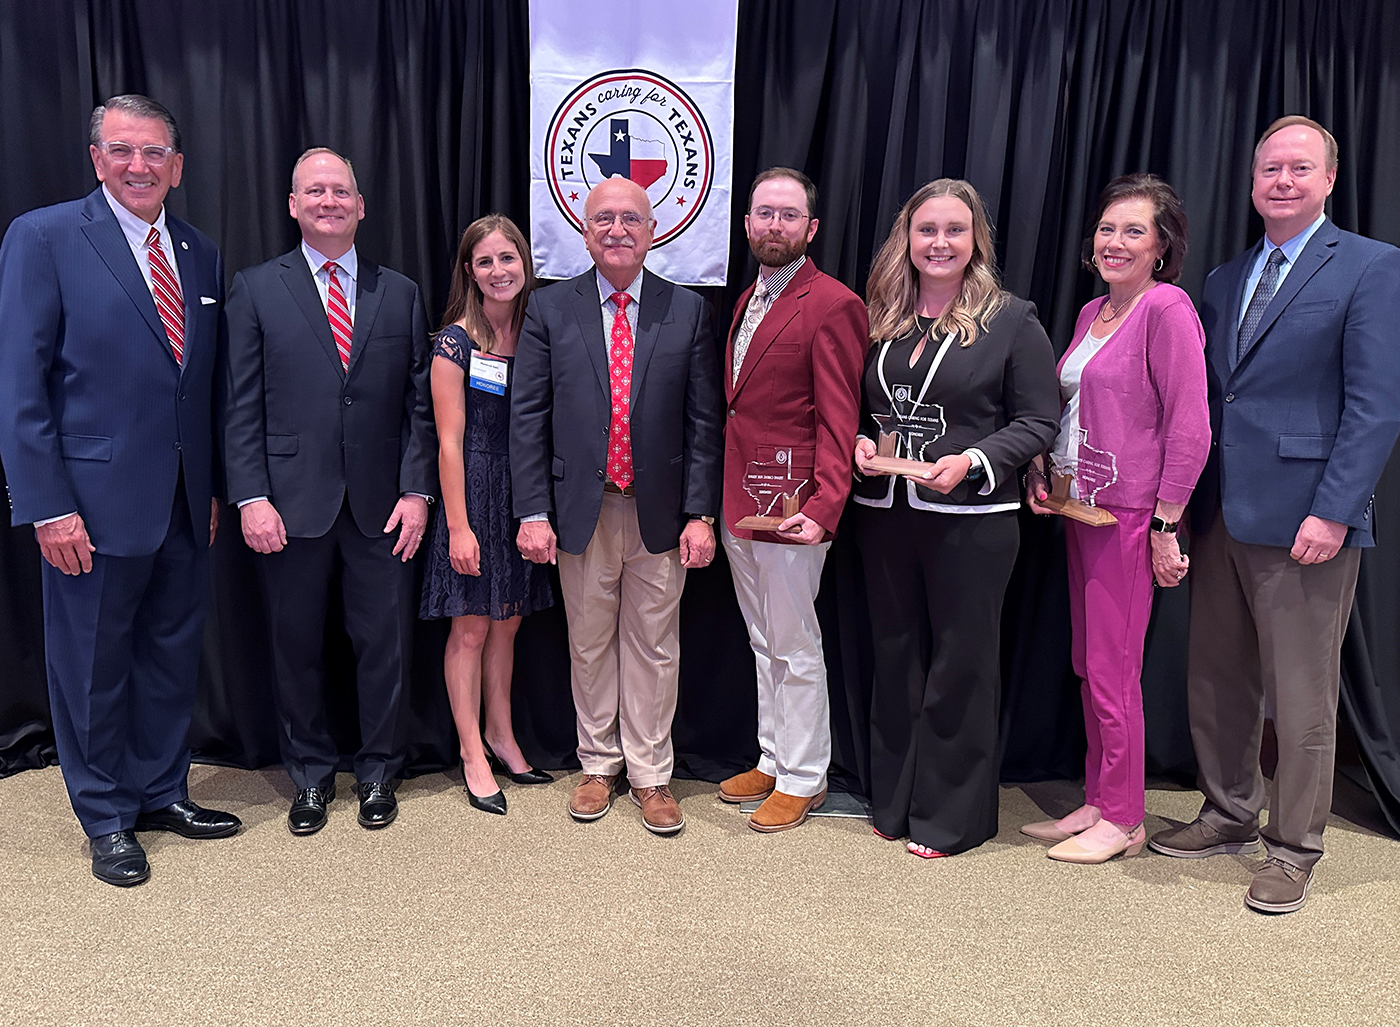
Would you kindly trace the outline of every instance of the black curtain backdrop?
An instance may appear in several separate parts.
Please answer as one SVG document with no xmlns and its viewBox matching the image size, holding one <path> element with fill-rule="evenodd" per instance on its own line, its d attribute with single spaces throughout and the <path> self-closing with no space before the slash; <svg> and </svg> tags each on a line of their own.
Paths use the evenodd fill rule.
<svg viewBox="0 0 1400 1027">
<path fill-rule="evenodd" d="M 857 291 L 900 203 L 922 182 L 944 175 L 971 179 L 991 207 L 1006 286 L 1033 301 L 1060 351 L 1096 281 L 1077 262 L 1081 236 L 1099 190 L 1115 174 L 1144 170 L 1162 174 L 1183 196 L 1194 231 L 1181 285 L 1195 295 L 1207 271 L 1257 239 L 1262 228 L 1250 205 L 1248 167 L 1257 134 L 1278 115 L 1305 112 L 1331 127 L 1342 148 L 1331 214 L 1341 227 L 1400 245 L 1400 205 L 1382 191 L 1400 160 L 1400 6 L 1384 0 L 1289 0 L 1209 4 L 1191 0 L 741 0 L 739 7 L 730 284 L 704 291 L 720 324 L 755 271 L 741 229 L 748 183 L 757 171 L 778 163 L 805 169 L 822 190 L 814 260 Z M 524 0 L 232 0 L 214 5 L 164 0 L 49 0 L 0 6 L 0 141 L 14 168 L 0 180 L 0 228 L 24 210 L 83 195 L 95 185 L 85 145 L 88 113 L 106 95 L 144 91 L 171 107 L 184 133 L 185 179 L 168 204 L 220 243 L 230 273 L 289 249 L 298 237 L 285 202 L 291 162 L 308 145 L 330 145 L 353 158 L 368 210 L 357 241 L 362 250 L 421 283 L 432 319 L 442 311 L 457 236 L 475 216 L 499 210 L 528 227 L 529 107 L 528 9 Z M 1003 645 L 1003 780 L 1077 777 L 1082 769 L 1083 734 L 1077 684 L 1069 667 L 1065 563 L 1060 525 L 1023 516 L 1021 556 L 1006 598 Z M 253 768 L 278 762 L 266 640 L 253 556 L 227 513 L 215 549 L 212 609 L 191 744 L 199 759 Z M 682 688 L 674 732 L 681 773 L 714 780 L 755 758 L 753 664 L 725 564 L 691 573 L 682 605 Z M 1378 550 L 1367 551 L 1343 656 L 1343 702 L 1366 770 L 1391 823 L 1400 830 L 1400 550 L 1400 467 L 1394 459 L 1377 493 Z M 55 761 L 44 682 L 38 551 L 29 526 L 6 530 L 0 545 L 0 774 Z M 832 547 L 819 600 L 831 679 L 835 786 L 861 791 L 868 782 L 869 639 L 858 554 L 845 534 Z M 563 610 L 528 617 L 518 637 L 514 716 L 523 748 L 542 767 L 576 766 Z M 1188 779 L 1194 770 L 1184 704 L 1186 589 L 1159 595 L 1144 677 L 1150 771 Z M 410 773 L 451 768 L 458 757 L 440 669 L 446 623 L 421 623 L 414 652 Z M 327 631 L 328 672 L 343 751 L 356 748 L 354 670 L 336 615 Z"/>
</svg>

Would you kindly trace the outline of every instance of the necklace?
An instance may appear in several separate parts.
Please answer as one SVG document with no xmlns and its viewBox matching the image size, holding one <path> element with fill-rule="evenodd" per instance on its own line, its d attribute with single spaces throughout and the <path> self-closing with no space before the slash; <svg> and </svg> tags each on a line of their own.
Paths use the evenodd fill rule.
<svg viewBox="0 0 1400 1027">
<path fill-rule="evenodd" d="M 1110 299 L 1106 294 L 1103 304 L 1100 309 L 1099 318 L 1104 323 L 1108 323 L 1114 320 L 1135 300 L 1156 283 L 1150 278 L 1142 287 L 1116 307 L 1111 303 Z"/>
</svg>

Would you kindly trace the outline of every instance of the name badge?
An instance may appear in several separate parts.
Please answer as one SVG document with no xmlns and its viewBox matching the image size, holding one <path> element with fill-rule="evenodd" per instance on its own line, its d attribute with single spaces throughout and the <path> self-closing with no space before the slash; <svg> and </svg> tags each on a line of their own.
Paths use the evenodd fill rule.
<svg viewBox="0 0 1400 1027">
<path fill-rule="evenodd" d="M 476 389 L 498 395 L 505 395 L 508 377 L 508 361 L 504 358 L 478 352 L 472 352 L 470 360 L 470 387 Z"/>
</svg>

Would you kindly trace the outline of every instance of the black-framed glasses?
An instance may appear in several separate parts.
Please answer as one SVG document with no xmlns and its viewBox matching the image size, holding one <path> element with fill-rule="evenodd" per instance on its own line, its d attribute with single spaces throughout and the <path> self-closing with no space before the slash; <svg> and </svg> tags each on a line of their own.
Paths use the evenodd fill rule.
<svg viewBox="0 0 1400 1027">
<path fill-rule="evenodd" d="M 638 230 L 651 221 L 630 210 L 619 215 L 611 211 L 600 211 L 588 217 L 588 221 L 596 227 L 602 229 L 609 229 L 620 218 L 624 229 L 628 231 Z"/>
<path fill-rule="evenodd" d="M 794 226 L 806 219 L 810 219 L 810 215 L 804 214 L 793 208 L 785 208 L 778 210 L 764 206 L 755 208 L 749 212 L 749 218 L 759 225 L 769 224 L 776 218 L 785 226 Z"/>
<path fill-rule="evenodd" d="M 127 163 L 133 160 L 138 150 L 147 165 L 158 167 L 164 165 L 169 157 L 176 152 L 174 147 L 151 144 L 139 147 L 129 143 L 120 141 L 110 141 L 98 144 L 98 148 L 106 153 L 109 159 L 117 163 Z"/>
</svg>

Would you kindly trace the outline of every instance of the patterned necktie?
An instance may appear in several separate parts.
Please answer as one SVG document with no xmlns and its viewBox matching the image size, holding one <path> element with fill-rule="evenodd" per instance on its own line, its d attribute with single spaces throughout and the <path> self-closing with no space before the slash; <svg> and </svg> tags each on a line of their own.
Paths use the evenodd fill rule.
<svg viewBox="0 0 1400 1027">
<path fill-rule="evenodd" d="M 612 324 L 609 357 L 609 373 L 612 396 L 608 446 L 607 477 L 623 490 L 631 483 L 633 477 L 629 421 L 630 389 L 634 343 L 631 327 L 626 316 L 625 309 L 630 298 L 625 292 L 616 292 L 609 298 L 617 305 Z"/>
<path fill-rule="evenodd" d="M 155 303 L 177 366 L 183 364 L 183 352 L 184 306 L 180 286 L 162 247 L 158 230 L 152 226 L 147 239 L 149 268 L 151 275 Z"/>
<path fill-rule="evenodd" d="M 1280 269 L 1286 258 L 1279 247 L 1271 251 L 1238 331 L 1237 340 L 1236 363 L 1240 361 L 1249 347 L 1261 321 L 1266 308 L 1276 292 Z"/>
<path fill-rule="evenodd" d="M 736 385 L 745 356 L 754 334 L 770 306 L 768 291 L 764 280 L 761 276 L 756 284 L 734 343 L 731 387 Z"/>
<path fill-rule="evenodd" d="M 329 323 L 333 333 L 343 369 L 348 371 L 351 349 L 351 342 L 353 330 L 345 294 L 338 280 L 337 272 L 342 270 L 336 262 L 328 261 L 323 267 L 328 273 L 328 298 L 327 311 Z"/>
</svg>

